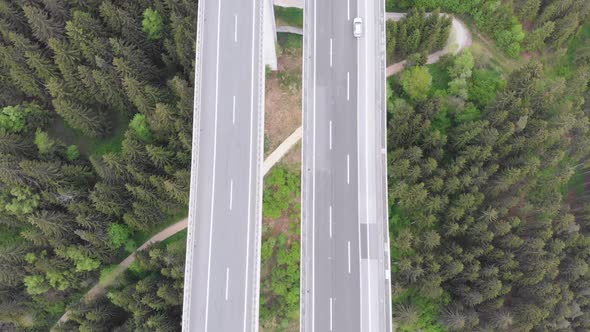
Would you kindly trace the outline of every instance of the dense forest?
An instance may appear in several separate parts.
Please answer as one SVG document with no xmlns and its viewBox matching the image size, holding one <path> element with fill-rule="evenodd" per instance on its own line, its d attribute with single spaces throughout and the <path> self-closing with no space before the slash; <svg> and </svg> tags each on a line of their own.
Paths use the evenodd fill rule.
<svg viewBox="0 0 590 332">
<path fill-rule="evenodd" d="M 440 15 L 440 10 L 435 10 L 427 16 L 424 10 L 411 9 L 401 21 L 387 20 L 386 25 L 386 42 L 387 64 L 389 65 L 406 59 L 411 56 L 409 60 L 420 61 L 419 58 L 424 59 L 433 52 L 444 48 L 448 40 L 451 26 L 451 18 Z"/>
<path fill-rule="evenodd" d="M 12 322 L 22 327 L 46 331 L 75 299 L 98 279 L 99 271 L 111 264 L 117 263 L 134 248 L 133 236 L 141 231 L 154 228 L 187 205 L 192 126 L 192 91 L 197 7 L 195 1 L 149 0 L 144 1 L 52 0 L 1 0 L 0 6 L 0 191 L 0 321 Z M 179 316 L 179 291 L 182 287 L 183 250 L 159 251 L 152 249 L 142 263 L 146 272 L 135 275 L 133 284 L 94 304 L 93 309 L 81 308 L 74 321 L 92 332 L 106 320 L 153 330 L 179 329 L 178 322 L 172 323 L 169 318 Z M 127 296 L 146 305 L 138 306 L 128 301 Z"/>
<path fill-rule="evenodd" d="M 406 19 L 387 23 L 387 63 L 408 59 L 406 70 L 388 80 L 388 167 L 394 320 L 400 331 L 590 331 L 590 138 L 590 2 L 583 0 L 387 0 L 388 11 L 411 11 Z M 0 330 L 46 331 L 69 309 L 69 320 L 61 331 L 180 331 L 185 246 L 183 233 L 138 253 L 136 261 L 103 296 L 80 302 L 80 297 L 151 234 L 187 211 L 192 130 L 196 3 L 188 0 L 0 0 Z M 264 215 L 266 226 L 263 230 L 260 323 L 264 330 L 296 330 L 299 295 L 299 259 L 300 179 L 297 171 L 279 166 L 265 178 Z M 450 31 L 450 20 L 439 12 L 457 15 L 472 29 L 477 47 L 426 66 L 426 54 L 443 48 Z M 279 72 L 280 83 L 297 92 L 297 80 Z"/>
<path fill-rule="evenodd" d="M 590 41 L 590 31 L 587 21 L 588 3 L 583 1 L 515 1 L 514 6 L 494 4 L 497 15 L 503 14 L 516 31 L 525 26 L 521 48 L 541 53 L 533 54 L 512 72 L 473 56 L 469 50 L 430 67 L 416 61 L 400 75 L 389 80 L 388 134 L 390 221 L 393 280 L 394 320 L 402 331 L 588 331 L 590 327 L 590 232 L 585 185 L 589 159 L 590 59 L 587 46 Z M 501 42 L 502 29 L 486 27 L 483 14 L 492 2 L 414 1 L 427 9 L 438 7 L 461 14 L 469 14 L 478 28 L 492 36 L 505 53 L 517 57 L 521 49 L 514 53 Z"/>
</svg>

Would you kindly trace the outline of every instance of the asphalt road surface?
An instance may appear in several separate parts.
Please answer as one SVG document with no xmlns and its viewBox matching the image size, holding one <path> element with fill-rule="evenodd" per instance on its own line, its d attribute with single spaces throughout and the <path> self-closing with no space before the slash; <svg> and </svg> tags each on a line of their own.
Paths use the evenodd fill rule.
<svg viewBox="0 0 590 332">
<path fill-rule="evenodd" d="M 191 179 L 183 319 L 183 331 L 258 331 L 259 278 L 259 254 L 261 207 L 264 77 L 261 52 L 262 14 L 261 1 L 223 0 L 201 0 L 199 4 L 197 43 L 195 106 Z"/>
<path fill-rule="evenodd" d="M 332 0 L 327 1 L 307 0 L 305 4 L 304 45 L 304 115 L 303 156 L 302 231 L 301 319 L 302 331 L 331 331 L 372 332 L 391 330 L 386 182 L 385 169 L 385 110 L 384 5 L 379 1 Z M 352 22 L 356 16 L 363 18 L 364 34 L 362 38 L 354 38 Z"/>
</svg>

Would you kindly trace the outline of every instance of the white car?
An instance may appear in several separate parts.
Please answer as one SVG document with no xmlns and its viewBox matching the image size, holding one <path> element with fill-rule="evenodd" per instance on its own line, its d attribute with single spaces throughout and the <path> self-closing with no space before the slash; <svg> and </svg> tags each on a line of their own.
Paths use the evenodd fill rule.
<svg viewBox="0 0 590 332">
<path fill-rule="evenodd" d="M 362 22 L 362 18 L 361 18 L 358 17 L 353 20 L 353 33 L 354 37 L 359 38 L 362 36 L 363 32 Z"/>
</svg>

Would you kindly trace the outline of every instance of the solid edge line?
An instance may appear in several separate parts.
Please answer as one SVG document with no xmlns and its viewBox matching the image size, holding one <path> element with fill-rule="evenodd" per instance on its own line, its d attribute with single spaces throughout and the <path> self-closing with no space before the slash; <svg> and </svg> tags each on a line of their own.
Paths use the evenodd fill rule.
<svg viewBox="0 0 590 332">
<path fill-rule="evenodd" d="M 357 57 L 356 61 L 357 77 L 357 84 L 356 88 L 357 98 L 356 116 L 357 126 L 357 154 L 360 153 L 360 145 L 359 136 L 360 134 L 358 125 L 359 121 L 358 115 L 361 108 L 360 87 L 362 69 L 360 65 L 361 43 L 360 39 L 357 39 Z M 360 221 L 361 201 L 360 197 L 357 198 L 358 209 L 357 213 L 358 241 L 358 261 L 359 267 L 358 271 L 360 284 L 363 280 L 361 270 L 361 264 L 362 260 L 360 247 L 361 245 L 361 225 Z M 362 325 L 363 317 L 363 291 L 361 285 L 359 285 L 359 297 L 360 301 L 359 306 L 359 330 L 363 332 L 363 323 Z M 359 176 L 361 160 L 357 157 L 357 179 L 358 191 L 360 191 L 360 182 Z M 357 16 L 360 16 L 360 6 L 357 0 Z"/>
<path fill-rule="evenodd" d="M 302 85 L 301 89 L 302 103 L 302 108 L 301 112 L 302 116 L 301 155 L 301 197 L 300 201 L 301 203 L 300 216 L 301 220 L 300 227 L 300 281 L 299 320 L 300 328 L 300 332 L 305 331 L 304 321 L 307 313 L 304 310 L 305 304 L 308 299 L 306 292 L 307 282 L 305 277 L 307 273 L 306 262 L 306 252 L 307 232 L 306 228 L 307 224 L 307 215 L 305 211 L 306 201 L 308 190 L 306 190 L 307 180 L 305 150 L 306 138 L 305 131 L 307 118 L 306 114 L 308 107 L 306 101 L 306 93 L 308 93 L 305 82 L 307 81 L 307 62 L 306 58 L 307 44 L 309 40 L 309 31 L 307 15 L 308 11 L 306 9 L 310 0 L 304 0 L 303 7 L 303 17 L 302 70 Z"/>
<path fill-rule="evenodd" d="M 313 139 L 312 144 L 312 288 L 312 306 L 311 310 L 312 314 L 312 323 L 311 332 L 315 332 L 315 178 L 316 162 L 315 164 L 316 146 L 316 97 L 317 61 L 317 0 L 312 0 L 314 6 L 313 13 L 314 21 L 313 54 L 314 59 L 313 62 L 313 103 L 312 108 L 313 130 L 312 135 Z"/>
<path fill-rule="evenodd" d="M 258 64 L 257 68 L 258 82 L 258 102 L 257 106 L 258 112 L 257 137 L 258 146 L 256 160 L 256 189 L 255 220 L 256 226 L 254 229 L 254 255 L 256 259 L 254 261 L 255 266 L 253 279 L 252 314 L 253 319 L 251 330 L 254 332 L 258 332 L 259 328 L 260 281 L 260 270 L 261 266 L 260 261 L 262 217 L 263 172 L 264 134 L 265 112 L 265 68 L 263 64 L 263 54 L 264 40 L 263 35 L 264 15 L 265 5 L 261 2 L 258 9 L 258 31 L 256 35 L 258 38 Z"/>
<path fill-rule="evenodd" d="M 205 319 L 205 331 L 208 331 L 208 316 L 209 302 L 210 280 L 212 242 L 213 226 L 215 191 L 216 165 L 216 155 L 217 129 L 219 101 L 219 84 L 220 40 L 221 12 L 221 0 L 219 0 L 218 5 L 217 39 L 217 46 L 216 77 L 215 107 L 214 124 L 214 131 L 213 156 L 213 160 L 211 204 L 210 220 L 209 243 L 208 263 L 207 272 L 207 287 L 206 296 Z"/>
<path fill-rule="evenodd" d="M 248 198 L 248 218 L 247 235 L 245 292 L 244 303 L 244 332 L 251 331 L 258 331 L 259 282 L 260 260 L 258 241 L 260 241 L 261 213 L 262 203 L 261 199 L 262 195 L 262 179 L 260 175 L 262 171 L 262 166 L 260 160 L 262 158 L 261 151 L 262 142 L 260 138 L 261 134 L 261 123 L 264 123 L 264 104 L 260 102 L 264 96 L 264 92 L 265 76 L 261 75 L 262 71 L 262 54 L 263 40 L 261 30 L 257 31 L 257 21 L 258 23 L 258 29 L 262 29 L 264 8 L 264 4 L 260 1 L 253 1 L 252 46 L 252 80 L 251 91 L 250 142 L 249 181 L 248 190 L 252 189 L 252 155 L 254 128 L 253 126 L 254 106 L 254 89 L 256 70 L 258 67 L 258 98 L 256 107 L 258 123 L 256 128 L 258 144 L 256 159 L 256 167 L 255 171 L 256 181 L 255 194 L 256 204 L 254 212 L 254 216 L 256 225 L 254 232 L 254 255 L 256 259 L 254 270 L 252 296 L 252 319 L 250 329 L 248 329 L 247 321 L 249 266 L 250 243 L 251 209 L 252 205 L 251 200 L 251 194 Z M 255 65 L 256 56 L 256 42 L 258 39 L 258 66 Z M 257 17 L 256 12 L 257 8 L 256 4 L 259 4 Z M 259 88 L 262 84 L 263 88 Z"/>
</svg>

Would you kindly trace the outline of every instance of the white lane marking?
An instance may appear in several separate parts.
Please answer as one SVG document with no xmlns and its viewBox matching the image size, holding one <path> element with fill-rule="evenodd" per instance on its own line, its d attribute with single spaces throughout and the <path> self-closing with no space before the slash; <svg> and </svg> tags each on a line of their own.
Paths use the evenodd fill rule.
<svg viewBox="0 0 590 332">
<path fill-rule="evenodd" d="M 232 124 L 235 124 L 235 119 L 236 103 L 236 96 L 233 96 L 232 114 Z"/>
<path fill-rule="evenodd" d="M 329 300 L 330 306 L 329 311 L 330 309 L 330 331 L 333 331 L 333 299 L 331 296 Z"/>
<path fill-rule="evenodd" d="M 330 67 L 334 66 L 333 65 L 333 40 L 334 39 L 330 38 Z"/>
<path fill-rule="evenodd" d="M 205 331 L 208 331 L 208 315 L 209 303 L 210 283 L 211 261 L 212 243 L 213 225 L 214 211 L 215 189 L 216 165 L 216 158 L 217 128 L 219 100 L 219 70 L 220 38 L 220 33 L 221 1 L 218 2 L 217 43 L 216 79 L 215 98 L 216 101 L 214 115 L 214 127 L 213 158 L 212 185 L 210 213 L 209 251 L 208 254 L 207 281 L 206 302 L 205 315 Z"/>
<path fill-rule="evenodd" d="M 350 20 L 350 0 L 347 0 L 347 19 Z"/>
<path fill-rule="evenodd" d="M 332 238 L 332 207 L 330 204 L 329 209 L 329 237 Z"/>
<path fill-rule="evenodd" d="M 332 134 L 333 130 L 332 132 L 332 122 L 330 119 L 329 124 L 329 149 L 332 150 L 332 136 L 333 138 Z"/>
<path fill-rule="evenodd" d="M 252 55 L 251 86 L 251 102 L 250 125 L 249 159 L 248 180 L 248 189 L 249 193 L 248 197 L 247 224 L 247 238 L 246 255 L 245 274 L 244 289 L 245 293 L 244 300 L 244 305 L 243 330 L 244 332 L 248 331 L 247 326 L 248 297 L 249 267 L 250 236 L 252 196 L 251 194 L 252 182 L 252 165 L 253 159 L 252 155 L 253 147 L 253 128 L 254 104 L 255 66 L 255 58 L 256 24 L 256 4 L 260 2 L 255 1 L 252 6 L 253 10 L 252 17 L 252 50 L 251 57 Z"/>
<path fill-rule="evenodd" d="M 233 207 L 233 179 L 231 179 L 230 182 L 230 189 L 229 206 L 229 210 L 231 211 Z"/>
<path fill-rule="evenodd" d="M 229 297 L 229 268 L 230 267 L 226 268 L 226 274 L 225 291 L 225 300 L 227 301 Z"/>
<path fill-rule="evenodd" d="M 312 216 L 311 220 L 312 224 L 312 247 L 311 251 L 312 261 L 312 265 L 311 296 L 312 300 L 310 313 L 312 317 L 311 322 L 311 332 L 315 332 L 315 285 L 315 208 L 315 186 L 316 182 L 315 178 L 316 162 L 316 112 L 317 102 L 316 98 L 317 80 L 317 51 L 317 1 L 313 1 L 313 59 L 313 94 L 312 117 L 313 121 L 312 142 Z"/>
<path fill-rule="evenodd" d="M 347 72 L 347 101 L 350 100 L 350 72 Z"/>
<path fill-rule="evenodd" d="M 370 215 L 369 182 L 369 169 L 368 165 L 369 157 L 369 140 L 365 138 L 365 176 L 366 204 L 365 208 L 366 214 L 366 222 L 369 223 Z M 367 79 L 372 77 L 369 73 L 370 64 L 368 59 L 369 41 L 373 38 L 364 38 L 365 48 L 365 83 L 365 102 L 368 103 L 370 94 L 368 81 Z M 368 316 L 368 321 L 372 315 L 372 302 L 371 279 L 371 273 L 369 260 L 367 259 L 367 280 Z M 367 223 L 366 240 L 366 252 L 367 258 L 369 257 L 369 229 Z M 368 136 L 369 130 L 368 112 L 365 112 L 365 132 Z M 371 8 L 367 0 L 365 3 L 365 13 L 370 13 L 369 8 Z M 371 36 L 375 37 L 375 32 L 370 28 L 368 30 Z M 369 324 L 368 328 L 368 332 L 372 332 L 372 324 Z M 361 251 L 360 247 L 363 243 L 359 241 L 359 254 Z M 360 261 L 359 263 L 359 272 L 360 270 Z M 365 103 L 365 111 L 367 110 Z"/>
<path fill-rule="evenodd" d="M 234 42 L 237 42 L 238 40 L 237 36 L 238 34 L 238 16 L 236 15 L 234 15 Z"/>
<path fill-rule="evenodd" d="M 350 275 L 351 271 L 351 254 L 350 241 L 348 241 L 347 245 L 348 261 L 348 272 Z"/>
<path fill-rule="evenodd" d="M 347 184 L 350 184 L 350 156 L 348 153 L 347 158 Z"/>
</svg>

